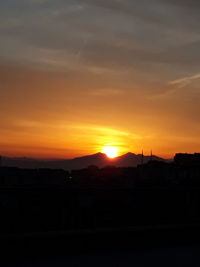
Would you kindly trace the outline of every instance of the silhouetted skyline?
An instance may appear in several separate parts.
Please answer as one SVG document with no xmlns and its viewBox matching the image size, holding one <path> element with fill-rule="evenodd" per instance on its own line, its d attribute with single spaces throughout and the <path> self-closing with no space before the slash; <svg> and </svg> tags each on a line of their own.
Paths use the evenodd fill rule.
<svg viewBox="0 0 200 267">
<path fill-rule="evenodd" d="M 169 160 L 158 157 L 155 155 L 151 155 L 135 154 L 130 152 L 112 159 L 106 156 L 107 155 L 102 153 L 98 153 L 91 155 L 87 155 L 71 159 L 64 159 L 50 160 L 46 159 L 46 160 L 26 158 L 14 158 L 2 157 L 2 166 L 16 167 L 25 168 L 40 168 L 61 169 L 69 170 L 85 168 L 92 165 L 99 167 L 111 166 L 122 167 L 135 167 L 139 164 L 147 163 L 148 161 L 155 160 L 162 161 L 164 162 Z"/>
</svg>

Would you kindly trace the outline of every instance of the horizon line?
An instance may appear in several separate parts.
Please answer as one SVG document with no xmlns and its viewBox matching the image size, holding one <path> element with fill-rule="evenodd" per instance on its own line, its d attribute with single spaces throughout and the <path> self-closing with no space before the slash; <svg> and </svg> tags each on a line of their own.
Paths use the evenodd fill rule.
<svg viewBox="0 0 200 267">
<path fill-rule="evenodd" d="M 52 157 L 30 157 L 25 155 L 21 156 L 11 156 L 4 154 L 5 155 L 1 154 L 0 153 L 0 157 L 3 158 L 23 159 L 34 160 L 48 161 L 67 160 L 72 160 L 78 158 L 79 158 L 96 155 L 99 154 L 104 154 L 106 157 L 106 154 L 102 152 L 95 152 L 97 153 L 82 155 L 69 158 L 60 157 L 56 158 Z M 175 152 L 172 157 L 164 157 L 159 155 L 153 154 L 152 155 L 153 156 L 159 157 L 167 160 L 169 159 L 173 159 L 175 155 L 179 153 L 186 154 L 193 154 L 197 152 L 192 153 L 182 152 Z M 130 152 L 130 151 L 115 157 L 116 158 L 123 156 L 130 153 L 133 154 L 138 155 L 136 156 L 142 155 L 142 153 L 138 153 Z M 144 154 L 143 152 L 143 156 L 151 156 L 151 155 L 151 153 L 147 154 Z M 111 159 L 109 160 L 115 160 L 113 159 L 115 158 Z"/>
</svg>

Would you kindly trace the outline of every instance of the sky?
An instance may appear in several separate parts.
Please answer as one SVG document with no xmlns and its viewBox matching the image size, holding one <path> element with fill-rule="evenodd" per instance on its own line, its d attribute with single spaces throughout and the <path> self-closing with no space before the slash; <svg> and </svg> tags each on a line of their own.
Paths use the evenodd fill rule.
<svg viewBox="0 0 200 267">
<path fill-rule="evenodd" d="M 0 0 L 0 154 L 8 156 L 24 156 L 42 158 L 68 158 L 96 153 L 108 144 L 119 147 L 120 154 L 128 152 L 141 153 L 143 148 L 145 154 L 149 154 L 152 148 L 154 154 L 165 157 L 171 157 L 177 152 L 186 152 L 191 153 L 200 151 L 200 125 L 199 121 L 200 109 L 200 2 L 187 0 L 34 0 Z"/>
</svg>

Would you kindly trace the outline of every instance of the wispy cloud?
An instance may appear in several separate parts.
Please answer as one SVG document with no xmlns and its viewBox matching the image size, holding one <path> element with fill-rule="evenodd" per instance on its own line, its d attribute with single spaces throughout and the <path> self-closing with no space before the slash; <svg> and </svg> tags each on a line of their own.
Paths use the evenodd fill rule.
<svg viewBox="0 0 200 267">
<path fill-rule="evenodd" d="M 182 88 L 191 83 L 193 80 L 200 79 L 200 73 L 197 73 L 197 74 L 190 76 L 185 77 L 174 80 L 169 82 L 170 85 L 176 85 L 180 88 Z"/>
<path fill-rule="evenodd" d="M 96 132 L 107 135 L 109 135 L 107 134 L 111 135 L 128 136 L 129 134 L 130 133 L 119 130 L 111 128 L 109 128 L 102 126 L 102 127 L 90 125 L 74 125 L 70 126 L 70 128 L 74 128 L 75 129 L 91 131 Z"/>
<path fill-rule="evenodd" d="M 110 88 L 112 89 L 106 88 L 108 89 L 99 89 L 90 91 L 90 93 L 91 95 L 99 97 L 104 96 L 116 96 L 124 94 L 124 91 L 119 89 L 114 89 Z"/>
</svg>

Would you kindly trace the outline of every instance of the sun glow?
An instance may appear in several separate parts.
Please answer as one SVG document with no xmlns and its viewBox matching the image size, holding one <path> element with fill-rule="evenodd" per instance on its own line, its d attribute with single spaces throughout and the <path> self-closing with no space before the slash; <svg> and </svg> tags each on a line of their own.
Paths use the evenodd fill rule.
<svg viewBox="0 0 200 267">
<path fill-rule="evenodd" d="M 112 146 L 105 146 L 104 148 L 103 146 L 102 152 L 106 154 L 109 158 L 114 158 L 118 156 L 118 151 L 120 150 L 116 147 Z"/>
</svg>

